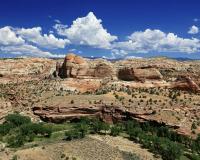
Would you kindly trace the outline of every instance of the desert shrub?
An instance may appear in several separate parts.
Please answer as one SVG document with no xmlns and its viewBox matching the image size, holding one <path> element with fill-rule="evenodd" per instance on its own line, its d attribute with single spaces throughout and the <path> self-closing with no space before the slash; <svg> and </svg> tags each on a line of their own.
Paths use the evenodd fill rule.
<svg viewBox="0 0 200 160">
<path fill-rule="evenodd" d="M 189 158 L 191 160 L 200 160 L 200 156 L 196 154 L 192 153 L 194 154 L 186 154 L 185 156 Z"/>
<path fill-rule="evenodd" d="M 101 123 L 102 125 L 102 122 L 98 119 L 93 119 L 91 126 L 92 132 L 97 133 L 99 133 L 101 131 L 102 127 Z"/>
<path fill-rule="evenodd" d="M 12 160 L 17 160 L 18 159 L 17 155 L 14 155 L 12 158 Z"/>
<path fill-rule="evenodd" d="M 121 130 L 119 127 L 115 126 L 114 126 L 110 128 L 112 129 L 111 130 L 110 135 L 114 136 L 118 136 Z"/>
<path fill-rule="evenodd" d="M 48 137 L 50 137 L 52 132 L 51 128 L 48 127 L 43 125 L 43 124 L 30 123 L 28 124 L 22 125 L 20 128 L 23 135 L 40 135 Z"/>
<path fill-rule="evenodd" d="M 85 136 L 88 132 L 89 128 L 86 122 L 81 122 L 76 126 L 76 130 L 80 133 L 80 137 L 82 138 L 86 137 Z"/>
<path fill-rule="evenodd" d="M 5 124 L 1 124 L 0 127 L 0 135 L 4 135 L 3 136 L 7 134 L 7 132 L 8 134 L 10 130 L 16 127 L 12 124 L 10 123 L 3 123 Z"/>
<path fill-rule="evenodd" d="M 191 128 L 192 129 L 197 129 L 197 127 L 195 123 L 196 122 L 193 122 Z"/>
<path fill-rule="evenodd" d="M 200 135 L 199 133 L 195 141 L 192 142 L 191 146 L 192 150 L 198 153 L 200 153 Z"/>
<path fill-rule="evenodd" d="M 77 139 L 81 137 L 81 134 L 78 130 L 74 129 L 72 130 L 66 131 L 65 134 L 65 138 L 63 139 L 67 140 L 70 140 Z"/>
<path fill-rule="evenodd" d="M 72 101 L 69 103 L 74 104 L 74 100 L 70 100 Z"/>
<path fill-rule="evenodd" d="M 10 147 L 14 148 L 21 147 L 23 144 L 24 146 L 25 141 L 25 137 L 21 134 L 15 134 L 17 135 L 12 135 L 8 138 L 7 142 L 9 146 Z"/>
<path fill-rule="evenodd" d="M 110 129 L 110 125 L 106 123 L 102 122 L 101 123 L 101 130 L 103 130 L 106 135 L 106 132 Z"/>
<path fill-rule="evenodd" d="M 5 123 L 8 123 L 12 124 L 17 127 L 22 125 L 25 124 L 32 122 L 31 121 L 31 119 L 29 117 L 20 115 L 21 114 L 15 113 L 13 114 L 8 114 L 5 118 Z"/>
<path fill-rule="evenodd" d="M 123 130 L 124 126 L 123 128 L 124 125 L 121 123 L 117 123 L 119 124 L 115 124 L 115 125 L 111 127 L 111 130 L 110 135 L 114 136 L 118 136 Z"/>
</svg>

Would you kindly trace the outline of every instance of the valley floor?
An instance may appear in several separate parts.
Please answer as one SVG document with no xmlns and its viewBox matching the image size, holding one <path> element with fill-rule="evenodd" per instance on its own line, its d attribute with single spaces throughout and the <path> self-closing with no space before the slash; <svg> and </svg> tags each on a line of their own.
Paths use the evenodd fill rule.
<svg viewBox="0 0 200 160">
<path fill-rule="evenodd" d="M 121 137 L 114 137 L 106 135 L 90 135 L 82 139 L 70 141 L 57 141 L 52 143 L 50 142 L 38 142 L 37 145 L 30 146 L 26 148 L 22 148 L 15 151 L 6 148 L 5 150 L 0 152 L 0 160 L 10 160 L 17 156 L 17 160 L 68 160 L 66 159 L 73 160 L 95 160 L 93 159 L 102 160 L 135 160 L 139 159 L 144 160 L 151 160 L 158 159 L 151 153 L 146 149 L 141 148 L 141 146 L 125 138 Z"/>
</svg>

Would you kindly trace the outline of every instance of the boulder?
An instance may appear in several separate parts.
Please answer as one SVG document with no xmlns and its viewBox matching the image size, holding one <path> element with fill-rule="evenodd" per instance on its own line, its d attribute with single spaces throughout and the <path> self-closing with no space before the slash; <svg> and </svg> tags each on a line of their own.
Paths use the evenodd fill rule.
<svg viewBox="0 0 200 160">
<path fill-rule="evenodd" d="M 120 69 L 118 73 L 118 78 L 122 80 L 131 81 L 135 80 L 139 81 L 143 81 L 147 79 L 155 80 L 159 80 L 163 78 L 163 77 L 159 71 L 158 69 L 154 68 L 141 68 L 137 69 L 129 68 L 122 68 L 124 69 Z"/>
</svg>

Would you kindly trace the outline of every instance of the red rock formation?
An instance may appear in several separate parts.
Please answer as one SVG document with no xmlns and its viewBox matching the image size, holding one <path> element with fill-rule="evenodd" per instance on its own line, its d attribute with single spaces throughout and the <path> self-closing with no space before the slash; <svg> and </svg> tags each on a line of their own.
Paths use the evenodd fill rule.
<svg viewBox="0 0 200 160">
<path fill-rule="evenodd" d="M 114 73 L 113 69 L 110 62 L 105 61 L 101 61 L 89 62 L 85 59 L 81 57 L 71 53 L 66 56 L 62 65 L 57 68 L 58 74 L 61 78 L 99 78 L 112 77 Z"/>
<path fill-rule="evenodd" d="M 124 120 L 128 118 L 142 118 L 142 116 L 146 115 L 153 114 L 152 112 L 142 113 L 137 113 L 129 111 L 122 107 L 113 106 L 102 104 L 98 104 L 100 105 L 90 106 L 78 106 L 68 105 L 64 107 L 58 106 L 50 106 L 46 107 L 40 106 L 34 107 L 33 110 L 34 114 L 40 116 L 41 119 L 45 121 L 57 123 L 75 119 L 79 119 L 82 117 L 97 117 L 104 121 L 108 123 L 111 123 Z"/>
<path fill-rule="evenodd" d="M 200 92 L 200 87 L 190 78 L 192 77 L 186 76 L 179 76 L 176 81 L 173 85 L 174 85 L 173 88 L 175 88 L 183 90 L 188 90 L 194 92 Z"/>
<path fill-rule="evenodd" d="M 129 68 L 122 68 L 124 69 L 120 69 L 118 75 L 119 79 L 131 81 L 134 80 L 140 81 L 144 81 L 146 79 L 151 79 L 158 80 L 162 79 L 162 76 L 158 69 L 152 68 L 137 69 Z"/>
</svg>

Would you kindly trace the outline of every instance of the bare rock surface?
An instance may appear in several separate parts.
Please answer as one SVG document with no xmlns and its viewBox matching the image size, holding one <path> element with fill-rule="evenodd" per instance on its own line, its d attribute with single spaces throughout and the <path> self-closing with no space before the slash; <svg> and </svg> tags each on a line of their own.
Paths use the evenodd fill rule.
<svg viewBox="0 0 200 160">
<path fill-rule="evenodd" d="M 52 74 L 55 69 L 55 64 L 56 64 L 54 60 L 42 58 L 19 58 L 17 59 L 0 59 L 0 83 L 9 83 L 25 81 L 29 81 L 34 79 L 38 79 L 42 78 L 47 77 L 51 74 Z"/>
<path fill-rule="evenodd" d="M 94 61 L 89 61 L 81 57 L 74 54 L 68 54 L 65 58 L 63 64 L 61 65 L 57 65 L 57 69 L 58 75 L 62 78 L 99 78 L 110 77 L 112 76 L 114 71 L 113 70 L 111 63 L 110 63 L 107 61 L 102 60 Z"/>
</svg>

